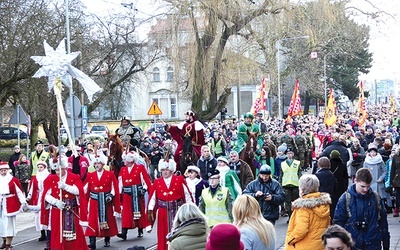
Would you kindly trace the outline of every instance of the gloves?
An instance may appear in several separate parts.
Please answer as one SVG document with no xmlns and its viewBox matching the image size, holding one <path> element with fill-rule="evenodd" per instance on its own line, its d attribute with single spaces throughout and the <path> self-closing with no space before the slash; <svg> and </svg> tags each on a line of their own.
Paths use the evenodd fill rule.
<svg viewBox="0 0 400 250">
<path fill-rule="evenodd" d="M 358 153 L 353 153 L 353 157 L 358 157 Z"/>
<path fill-rule="evenodd" d="M 148 210 L 148 219 L 151 224 L 152 222 L 153 224 L 154 220 L 153 210 Z"/>
<path fill-rule="evenodd" d="M 63 182 L 59 181 L 58 184 L 58 188 L 63 189 L 65 189 L 66 186 L 65 182 Z"/>
<path fill-rule="evenodd" d="M 114 215 L 113 213 L 114 217 L 118 218 L 121 218 L 121 214 L 119 213 L 114 211 Z"/>
<path fill-rule="evenodd" d="M 29 209 L 27 203 L 23 203 L 22 206 L 22 211 L 25 212 L 29 211 Z"/>
<path fill-rule="evenodd" d="M 63 201 L 59 200 L 57 200 L 54 205 L 59 209 L 61 210 L 64 209 L 65 205 L 65 203 Z"/>
<path fill-rule="evenodd" d="M 83 227 L 84 228 L 88 227 L 88 222 L 86 221 L 79 221 L 79 225 Z"/>
<path fill-rule="evenodd" d="M 113 197 L 114 196 L 110 193 L 108 193 L 107 195 L 106 193 L 105 201 L 108 203 L 112 201 Z"/>
</svg>

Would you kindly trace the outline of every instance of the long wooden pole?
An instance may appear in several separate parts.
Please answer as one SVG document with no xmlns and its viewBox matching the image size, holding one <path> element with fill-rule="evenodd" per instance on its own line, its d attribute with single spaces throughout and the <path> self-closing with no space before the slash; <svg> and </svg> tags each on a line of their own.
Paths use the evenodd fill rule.
<svg viewBox="0 0 400 250">
<path fill-rule="evenodd" d="M 60 116 L 59 109 L 57 109 L 57 118 L 58 142 L 58 160 L 59 176 L 59 180 L 60 182 L 62 177 L 61 164 L 61 152 L 60 147 L 61 143 L 60 128 Z M 63 223 L 62 216 L 63 210 L 60 210 L 60 239 L 60 243 L 62 243 L 63 235 Z M 59 188 L 59 198 L 61 202 L 62 200 L 62 190 L 63 189 Z"/>
</svg>

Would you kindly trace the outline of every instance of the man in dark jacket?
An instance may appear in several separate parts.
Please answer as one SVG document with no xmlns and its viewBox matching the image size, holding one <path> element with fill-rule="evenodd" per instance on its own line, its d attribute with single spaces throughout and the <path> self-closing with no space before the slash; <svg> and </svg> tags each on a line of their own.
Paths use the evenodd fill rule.
<svg viewBox="0 0 400 250">
<path fill-rule="evenodd" d="M 350 158 L 349 153 L 346 146 L 343 142 L 338 139 L 339 138 L 338 134 L 335 133 L 332 137 L 333 138 L 338 138 L 331 142 L 329 146 L 326 147 L 320 155 L 319 158 L 324 156 L 329 158 L 332 151 L 335 150 L 339 151 L 340 155 L 340 157 L 343 163 L 347 164 Z M 316 169 L 312 172 L 315 173 Z"/>
<path fill-rule="evenodd" d="M 210 179 L 209 178 L 215 170 L 218 163 L 217 161 L 211 153 L 209 146 L 205 145 L 204 144 L 201 148 L 201 156 L 198 160 L 197 162 L 197 166 L 200 170 L 201 175 L 202 179 L 206 180 Z"/>
<path fill-rule="evenodd" d="M 244 190 L 249 183 L 254 180 L 254 176 L 252 171 L 249 165 L 243 160 L 239 159 L 239 153 L 235 151 L 231 151 L 229 155 L 229 166 L 231 170 L 234 170 L 239 178 L 242 190 Z"/>
<path fill-rule="evenodd" d="M 155 171 L 157 168 L 159 162 L 163 157 L 163 153 L 162 149 L 159 145 L 159 140 L 155 140 L 149 154 L 150 166 L 150 177 L 152 181 L 159 176 L 155 176 Z M 160 175 L 160 173 L 156 174 L 159 175 Z"/>
<path fill-rule="evenodd" d="M 14 145 L 14 154 L 13 154 L 10 156 L 8 164 L 10 168 L 12 171 L 12 175 L 15 176 L 15 169 L 14 162 L 18 160 L 21 154 L 20 152 L 20 148 L 17 144 L 15 147 Z"/>
<path fill-rule="evenodd" d="M 355 184 L 351 185 L 348 189 L 340 198 L 336 207 L 334 215 L 333 223 L 341 226 L 347 230 L 351 235 L 355 243 L 355 247 L 358 249 L 365 249 L 376 250 L 381 249 L 388 250 L 390 247 L 390 235 L 388 229 L 387 217 L 384 204 L 377 193 L 376 193 L 371 189 L 371 185 L 373 177 L 369 169 L 365 168 L 361 168 L 356 173 L 355 180 Z"/>
<path fill-rule="evenodd" d="M 275 221 L 279 219 L 279 206 L 282 205 L 285 199 L 285 194 L 279 182 L 272 178 L 271 177 L 271 168 L 267 165 L 263 165 L 260 169 L 259 174 L 257 179 L 249 183 L 243 193 L 244 194 L 252 196 L 257 199 L 260 205 L 261 211 L 265 219 L 269 221 L 273 224 L 275 224 Z"/>
</svg>

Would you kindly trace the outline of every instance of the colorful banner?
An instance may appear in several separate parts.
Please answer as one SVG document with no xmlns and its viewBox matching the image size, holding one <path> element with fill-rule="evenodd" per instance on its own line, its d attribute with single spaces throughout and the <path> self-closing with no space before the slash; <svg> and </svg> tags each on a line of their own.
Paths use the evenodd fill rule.
<svg viewBox="0 0 400 250">
<path fill-rule="evenodd" d="M 303 111 L 302 111 L 300 95 L 299 82 L 300 81 L 296 80 L 294 92 L 293 92 L 291 100 L 288 111 L 288 116 L 286 120 L 286 122 L 290 122 L 292 117 L 294 117 L 298 115 L 301 115 Z"/>
<path fill-rule="evenodd" d="M 327 106 L 325 111 L 324 122 L 327 126 L 331 126 L 336 123 L 337 119 L 336 110 L 337 109 L 333 89 L 330 89 L 330 92 L 328 101 Z"/>
<path fill-rule="evenodd" d="M 250 112 L 255 115 L 263 110 L 266 111 L 266 103 L 265 84 L 265 80 L 266 79 L 262 78 L 261 86 L 259 88 L 257 92 L 257 97 L 253 104 L 251 109 Z"/>
</svg>

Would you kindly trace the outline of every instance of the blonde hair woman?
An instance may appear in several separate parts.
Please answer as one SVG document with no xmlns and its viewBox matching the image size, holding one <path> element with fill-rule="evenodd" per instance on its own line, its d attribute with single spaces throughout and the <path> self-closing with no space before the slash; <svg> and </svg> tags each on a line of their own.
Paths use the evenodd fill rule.
<svg viewBox="0 0 400 250">
<path fill-rule="evenodd" d="M 206 245 L 207 238 L 209 233 L 209 228 L 206 221 L 206 217 L 194 203 L 184 203 L 178 210 L 173 223 L 173 227 L 171 231 L 167 236 L 168 241 L 170 242 L 168 250 L 176 250 L 180 249 L 191 250 L 201 250 L 205 249 Z"/>
<path fill-rule="evenodd" d="M 268 221 L 262 216 L 261 211 L 259 204 L 255 198 L 251 196 L 247 195 L 240 195 L 236 200 L 233 206 L 233 210 L 234 224 L 240 229 L 241 233 L 241 240 L 244 244 L 246 250 L 255 249 L 275 250 L 275 230 L 272 223 Z"/>
</svg>

